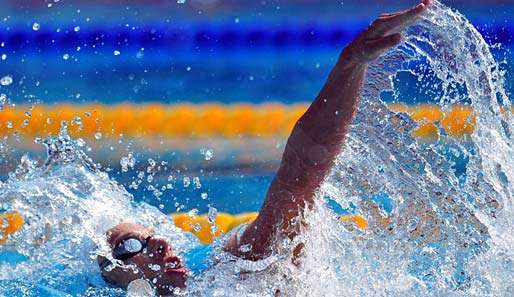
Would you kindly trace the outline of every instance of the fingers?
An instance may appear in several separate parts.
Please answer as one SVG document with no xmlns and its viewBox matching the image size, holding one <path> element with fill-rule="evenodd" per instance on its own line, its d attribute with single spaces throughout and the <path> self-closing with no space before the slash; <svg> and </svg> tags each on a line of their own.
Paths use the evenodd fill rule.
<svg viewBox="0 0 514 297">
<path fill-rule="evenodd" d="M 402 12 L 390 14 L 381 17 L 375 21 L 372 25 L 369 33 L 371 38 L 374 38 L 385 35 L 398 32 L 414 21 L 421 13 L 425 11 L 427 7 L 426 3 L 430 4 L 432 0 L 424 0 L 423 2 L 408 10 Z"/>
<path fill-rule="evenodd" d="M 377 58 L 388 49 L 399 44 L 401 40 L 401 31 L 410 24 L 426 10 L 428 6 L 432 4 L 432 0 L 421 0 L 419 4 L 405 11 L 387 14 L 381 16 L 365 31 L 360 34 L 343 52 L 342 56 L 347 59 L 361 63 L 367 63 Z"/>
<path fill-rule="evenodd" d="M 393 17 L 402 13 L 403 12 L 396 12 L 392 13 L 384 13 L 379 17 L 382 18 L 388 18 Z"/>
</svg>

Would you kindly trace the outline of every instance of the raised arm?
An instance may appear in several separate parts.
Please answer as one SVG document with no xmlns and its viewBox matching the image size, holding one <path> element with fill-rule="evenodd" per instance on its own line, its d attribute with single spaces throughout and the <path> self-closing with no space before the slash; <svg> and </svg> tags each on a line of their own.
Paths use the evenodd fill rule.
<svg viewBox="0 0 514 297">
<path fill-rule="evenodd" d="M 238 256 L 248 259 L 259 259 L 269 254 L 276 235 L 292 238 L 298 234 L 304 222 L 304 210 L 314 205 L 315 192 L 326 176 L 342 146 L 356 110 L 368 63 L 378 57 L 388 49 L 398 44 L 401 39 L 400 31 L 424 11 L 431 0 L 426 0 L 418 5 L 406 11 L 381 16 L 344 49 L 320 93 L 305 113 L 297 122 L 287 142 L 279 169 L 269 189 L 263 206 L 256 220 L 248 226 L 240 238 L 233 237 L 226 243 L 226 249 Z"/>
</svg>

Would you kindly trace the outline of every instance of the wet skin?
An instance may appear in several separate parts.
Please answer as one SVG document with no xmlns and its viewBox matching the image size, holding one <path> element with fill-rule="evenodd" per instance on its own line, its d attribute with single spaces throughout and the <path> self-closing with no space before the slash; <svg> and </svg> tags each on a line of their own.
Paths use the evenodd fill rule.
<svg viewBox="0 0 514 297">
<path fill-rule="evenodd" d="M 241 258 L 252 260 L 262 259 L 271 253 L 276 238 L 285 236 L 292 238 L 299 234 L 306 224 L 303 215 L 305 209 L 315 207 L 315 191 L 320 186 L 340 151 L 356 111 L 368 63 L 374 60 L 401 41 L 401 31 L 423 13 L 430 4 L 432 0 L 423 0 L 420 4 L 406 11 L 382 15 L 376 20 L 343 50 L 320 93 L 302 117 L 297 122 L 287 142 L 279 169 L 267 193 L 265 201 L 257 219 L 246 228 L 241 238 L 231 237 L 225 244 L 225 250 Z M 151 237 L 146 251 L 125 261 L 125 264 L 133 264 L 138 270 L 117 267 L 111 271 L 104 270 L 103 274 L 109 282 L 124 288 L 133 280 L 143 278 L 151 282 L 156 279 L 155 287 L 161 295 L 170 295 L 170 286 L 183 288 L 187 279 L 187 271 L 181 265 L 180 259 L 174 255 L 170 243 L 163 239 Z M 108 241 L 112 248 L 124 239 L 133 235 L 142 240 L 153 234 L 150 229 L 134 224 L 121 224 L 108 231 Z M 169 262 L 175 262 L 180 268 L 154 271 L 147 266 L 150 264 L 157 264 L 164 268 Z M 300 254 L 302 248 L 301 244 L 293 250 L 293 255 Z M 250 249 L 241 250 L 240 246 L 250 246 Z M 100 264 L 103 257 L 99 257 Z"/>
<path fill-rule="evenodd" d="M 125 265 L 121 266 L 116 265 L 111 271 L 108 267 L 102 271 L 105 278 L 111 282 L 121 287 L 126 288 L 129 283 L 136 279 L 145 279 L 152 283 L 160 295 L 170 295 L 174 288 L 185 288 L 185 284 L 188 277 L 188 273 L 180 258 L 175 255 L 169 241 L 163 238 L 155 236 L 152 230 L 136 224 L 124 223 L 114 227 L 107 232 L 107 239 L 111 248 L 115 248 L 121 242 L 129 238 L 134 238 L 142 240 L 147 240 L 147 247 L 141 252 L 123 261 Z M 98 259 L 99 263 L 105 262 L 105 258 L 100 256 Z"/>
</svg>

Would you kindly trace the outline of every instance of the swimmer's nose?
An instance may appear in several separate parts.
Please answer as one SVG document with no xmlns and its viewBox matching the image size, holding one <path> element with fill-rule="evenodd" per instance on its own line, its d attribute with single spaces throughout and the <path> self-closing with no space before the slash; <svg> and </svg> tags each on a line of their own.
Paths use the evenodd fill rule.
<svg viewBox="0 0 514 297">
<path fill-rule="evenodd" d="M 155 257 L 162 258 L 168 257 L 172 255 L 173 253 L 171 246 L 171 245 L 165 238 L 159 237 L 153 237 L 149 239 L 148 243 L 148 247 L 150 251 Z"/>
</svg>

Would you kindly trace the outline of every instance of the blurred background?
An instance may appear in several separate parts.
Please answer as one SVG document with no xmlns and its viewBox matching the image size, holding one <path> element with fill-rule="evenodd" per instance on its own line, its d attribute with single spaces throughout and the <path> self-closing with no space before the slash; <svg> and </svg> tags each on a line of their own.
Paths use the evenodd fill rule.
<svg viewBox="0 0 514 297">
<path fill-rule="evenodd" d="M 83 139 L 84 150 L 112 176 L 131 191 L 138 200 L 145 200 L 167 212 L 188 210 L 196 206 L 203 213 L 211 203 L 220 210 L 234 213 L 258 210 L 280 158 L 287 136 L 295 121 L 317 94 L 342 48 L 378 15 L 412 6 L 416 1 L 294 0 L 150 0 L 144 1 L 74 0 L 1 0 L 0 6 L 0 130 L 2 134 L 0 172 L 3 180 L 16 167 L 23 153 L 39 160 L 44 160 L 44 148 L 37 139 L 58 134 L 61 120 L 66 120 L 72 137 Z M 509 95 L 514 91 L 513 70 L 514 1 L 453 0 L 443 2 L 464 14 L 486 38 L 505 73 Z M 435 136 L 428 125 L 419 135 L 428 139 Z M 403 102 L 415 106 L 424 103 L 422 99 L 411 98 Z M 471 133 L 468 126 L 455 131 L 456 135 Z"/>
</svg>

